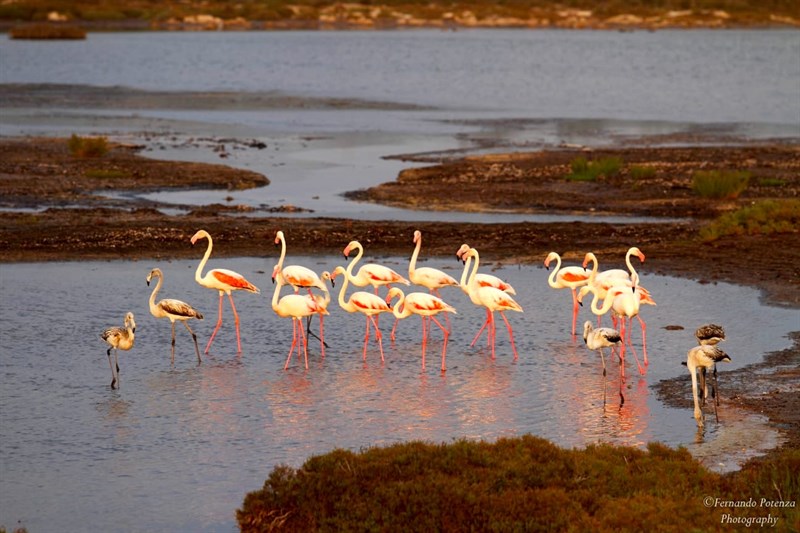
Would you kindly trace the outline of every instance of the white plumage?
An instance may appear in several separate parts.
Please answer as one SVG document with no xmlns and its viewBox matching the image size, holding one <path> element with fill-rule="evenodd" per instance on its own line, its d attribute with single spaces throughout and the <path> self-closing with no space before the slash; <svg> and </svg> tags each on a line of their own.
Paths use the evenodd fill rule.
<svg viewBox="0 0 800 533">
<path fill-rule="evenodd" d="M 586 321 L 584 325 L 584 331 L 583 335 L 584 341 L 588 349 L 600 352 L 603 369 L 603 375 L 606 376 L 606 367 L 603 352 L 604 347 L 612 348 L 612 354 L 614 346 L 619 346 L 622 339 L 620 333 L 614 329 L 605 327 L 599 328 L 594 328 L 591 321 Z"/>
<path fill-rule="evenodd" d="M 129 350 L 134 346 L 136 326 L 133 313 L 127 312 L 124 319 L 124 327 L 110 327 L 105 329 L 100 336 L 109 346 L 107 353 L 112 374 L 111 388 L 114 389 L 118 379 L 119 368 L 118 359 L 118 350 L 122 349 L 125 351 Z M 115 365 L 111 361 L 111 350 L 115 349 Z"/>
</svg>

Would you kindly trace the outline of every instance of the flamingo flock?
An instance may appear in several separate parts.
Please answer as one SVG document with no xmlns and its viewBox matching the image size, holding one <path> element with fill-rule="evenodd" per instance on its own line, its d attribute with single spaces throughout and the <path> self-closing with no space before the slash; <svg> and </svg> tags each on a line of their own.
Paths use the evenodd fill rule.
<svg viewBox="0 0 800 533">
<path fill-rule="evenodd" d="M 456 307 L 445 300 L 441 293 L 449 287 L 459 287 L 472 303 L 485 310 L 485 319 L 470 343 L 473 347 L 486 330 L 486 345 L 492 359 L 496 358 L 497 344 L 496 312 L 504 322 L 513 359 L 519 358 L 512 325 L 505 312 L 524 313 L 523 307 L 514 299 L 516 292 L 510 283 L 480 270 L 480 254 L 476 248 L 464 243 L 456 251 L 456 257 L 464 264 L 460 280 L 438 269 L 417 266 L 422 244 L 422 232 L 415 231 L 411 242 L 414 246 L 406 277 L 386 266 L 375 263 L 361 263 L 365 253 L 363 245 L 357 240 L 350 241 L 341 252 L 349 264 L 319 274 L 302 265 L 285 265 L 287 241 L 284 231 L 276 231 L 274 244 L 281 247 L 280 256 L 272 271 L 272 280 L 275 285 L 271 303 L 272 310 L 279 318 L 291 318 L 293 339 L 283 369 L 289 368 L 295 349 L 304 367 L 308 369 L 308 342 L 311 318 L 319 316 L 320 355 L 325 358 L 324 317 L 330 314 L 331 292 L 338 277 L 342 278 L 337 300 L 342 311 L 363 316 L 365 323 L 362 357 L 366 362 L 370 338 L 376 340 L 381 361 L 385 361 L 379 318 L 384 312 L 395 317 L 390 339 L 395 342 L 398 323 L 414 314 L 421 319 L 421 363 L 425 370 L 427 347 L 435 324 L 442 335 L 441 372 L 446 372 L 446 353 L 452 330 L 449 315 L 457 315 Z M 625 351 L 632 351 L 639 371 L 643 376 L 649 363 L 646 342 L 646 323 L 641 315 L 644 305 L 656 305 L 649 291 L 641 285 L 639 275 L 631 260 L 634 256 L 643 264 L 646 256 L 636 247 L 630 247 L 625 255 L 626 269 L 600 270 L 596 253 L 587 252 L 581 265 L 563 265 L 560 254 L 550 251 L 543 264 L 550 272 L 546 281 L 553 289 L 570 289 L 572 310 L 570 329 L 573 340 L 576 336 L 577 315 L 586 295 L 592 293 L 591 312 L 597 316 L 597 326 L 586 320 L 582 338 L 588 350 L 600 352 L 603 377 L 607 374 L 604 347 L 618 352 L 621 380 L 625 375 Z M 195 281 L 200 285 L 218 292 L 218 319 L 204 350 L 207 355 L 222 325 L 224 295 L 228 297 L 234 319 L 237 355 L 242 353 L 240 321 L 232 293 L 238 291 L 260 294 L 260 289 L 239 273 L 223 268 L 205 269 L 213 250 L 213 240 L 208 232 L 201 229 L 190 238 L 191 245 L 205 238 L 207 247 L 195 271 Z M 731 361 L 716 345 L 725 339 L 724 328 L 710 324 L 697 329 L 696 334 L 699 345 L 689 351 L 686 364 L 691 372 L 695 402 L 695 418 L 703 422 L 698 403 L 697 376 L 699 372 L 703 399 L 707 398 L 706 371 L 713 368 L 716 394 L 716 362 Z M 175 361 L 176 323 L 181 321 L 192 337 L 198 363 L 202 362 L 196 334 L 189 325 L 190 319 L 203 320 L 203 314 L 187 302 L 169 298 L 155 301 L 164 281 L 164 273 L 155 267 L 146 277 L 147 284 L 158 279 L 149 299 L 150 312 L 156 318 L 168 318 L 171 323 L 171 363 Z M 133 349 L 136 325 L 132 313 L 127 313 L 122 327 L 109 327 L 100 336 L 108 345 L 107 354 L 112 374 L 111 389 L 119 383 L 118 351 Z M 634 317 L 639 322 L 642 335 L 643 363 L 639 359 L 631 338 Z M 601 327 L 602 317 L 611 311 L 612 327 Z M 423 287 L 427 292 L 402 290 L 398 285 Z M 294 289 L 292 294 L 280 295 L 286 285 Z M 350 286 L 373 289 L 348 292 Z M 378 293 L 384 286 L 388 292 L 384 297 Z M 111 360 L 111 350 L 115 350 L 115 362 Z"/>
</svg>

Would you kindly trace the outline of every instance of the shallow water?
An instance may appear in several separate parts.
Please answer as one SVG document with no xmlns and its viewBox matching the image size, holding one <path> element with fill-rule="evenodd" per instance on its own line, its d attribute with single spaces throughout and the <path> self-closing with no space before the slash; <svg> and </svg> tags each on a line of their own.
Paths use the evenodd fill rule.
<svg viewBox="0 0 800 533">
<path fill-rule="evenodd" d="M 650 366 L 642 378 L 629 356 L 622 407 L 619 398 L 620 380 L 612 364 L 604 384 L 599 357 L 569 335 L 570 295 L 546 286 L 547 271 L 535 266 L 508 266 L 492 271 L 515 285 L 524 314 L 510 313 L 520 357 L 514 361 L 502 321 L 498 326 L 497 358 L 493 361 L 481 340 L 475 349 L 467 346 L 484 317 L 458 289 L 443 291 L 443 298 L 457 308 L 447 352 L 447 373 L 439 372 L 440 333 L 434 332 L 425 370 L 421 370 L 419 319 L 402 321 L 394 346 L 387 338 L 392 319 L 383 318 L 386 362 L 382 364 L 376 346 L 370 342 L 366 362 L 362 360 L 363 319 L 344 312 L 333 302 L 325 329 L 329 350 L 322 360 L 316 340 L 309 342 L 309 371 L 305 371 L 295 356 L 288 371 L 282 370 L 291 337 L 291 321 L 277 318 L 269 307 L 273 289 L 267 275 L 276 259 L 273 252 L 266 258 L 211 259 L 210 267 L 231 267 L 262 288 L 262 295 L 238 294 L 234 298 L 241 317 L 243 353 L 237 356 L 230 310 L 225 301 L 225 321 L 209 355 L 198 366 L 189 334 L 178 325 L 175 367 L 169 361 L 170 325 L 148 315 L 145 275 L 158 265 L 166 275 L 161 296 L 185 299 L 206 314 L 205 321 L 193 323 L 202 350 L 216 321 L 217 295 L 193 282 L 196 261 L 157 261 L 15 264 L 2 266 L 0 409 L 0 462 L 2 466 L 0 524 L 24 523 L 31 531 L 66 530 L 234 531 L 234 513 L 247 491 L 257 489 L 277 463 L 299 466 L 308 456 L 340 447 L 354 450 L 411 439 L 445 442 L 460 438 L 486 439 L 531 433 L 570 447 L 600 441 L 638 446 L 652 440 L 693 447 L 729 438 L 739 425 L 723 411 L 719 426 L 710 417 L 700 445 L 691 409 L 671 409 L 657 401 L 650 385 L 686 371 L 680 362 L 692 344 L 694 327 L 709 320 L 724 324 L 730 338 L 724 345 L 734 362 L 721 368 L 720 384 L 724 395 L 725 372 L 759 360 L 765 352 L 788 347 L 786 333 L 796 327 L 796 311 L 760 305 L 758 291 L 726 284 L 707 284 L 642 273 L 642 284 L 650 289 L 659 306 L 645 308 Z M 121 389 L 110 390 L 110 372 L 100 331 L 119 322 L 128 309 L 137 315 L 136 347 L 120 354 Z M 289 257 L 287 262 L 328 270 L 341 261 L 335 257 Z M 747 433 L 774 442 L 777 435 L 748 418 Z M 457 262 L 430 260 L 421 264 L 460 274 Z M 404 272 L 406 259 L 384 258 L 379 261 Z M 705 452 L 709 465 L 719 467 L 720 458 Z M 733 467 L 735 456 L 725 458 L 721 469 Z M 685 326 L 683 331 L 666 331 L 667 324 Z M 582 308 L 579 322 L 593 318 Z M 634 342 L 639 347 L 639 329 L 634 327 Z"/>
</svg>

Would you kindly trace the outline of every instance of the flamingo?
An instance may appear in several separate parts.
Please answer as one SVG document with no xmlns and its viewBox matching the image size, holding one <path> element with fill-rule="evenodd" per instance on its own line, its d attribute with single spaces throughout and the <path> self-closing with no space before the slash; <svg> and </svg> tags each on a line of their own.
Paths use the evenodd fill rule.
<svg viewBox="0 0 800 533">
<path fill-rule="evenodd" d="M 381 355 L 381 360 L 384 361 L 384 356 L 382 346 L 382 336 L 376 321 L 376 315 L 386 312 L 391 312 L 392 310 L 385 300 L 374 294 L 364 291 L 358 291 L 351 294 L 350 298 L 346 301 L 344 296 L 350 281 L 351 271 L 355 262 L 351 262 L 346 269 L 340 266 L 336 267 L 331 275 L 332 280 L 340 274 L 344 274 L 344 281 L 340 290 L 338 298 L 338 302 L 341 308 L 346 311 L 352 313 L 359 312 L 365 315 L 366 319 L 366 330 L 364 340 L 363 358 L 366 360 L 366 353 L 370 332 L 370 321 L 374 325 Z"/>
<path fill-rule="evenodd" d="M 327 309 L 320 307 L 315 299 L 309 295 L 289 294 L 279 299 L 280 288 L 285 284 L 285 279 L 280 273 L 279 265 L 276 265 L 273 272 L 273 278 L 277 280 L 272 300 L 272 309 L 279 316 L 283 318 L 289 317 L 292 319 L 293 331 L 292 343 L 290 349 L 284 368 L 287 369 L 297 342 L 298 330 L 303 341 L 303 346 L 305 362 L 305 368 L 308 370 L 307 340 L 300 321 L 304 317 L 309 317 L 315 314 L 328 314 Z M 300 356 L 298 347 L 298 358 Z"/>
<path fill-rule="evenodd" d="M 195 346 L 198 363 L 201 363 L 201 359 L 196 335 L 189 326 L 187 322 L 191 318 L 203 319 L 203 315 L 188 304 L 182 301 L 174 299 L 163 299 L 156 303 L 155 298 L 161 287 L 163 282 L 163 272 L 158 268 L 153 268 L 146 278 L 148 287 L 152 278 L 157 277 L 158 281 L 150 297 L 149 306 L 151 314 L 156 318 L 167 318 L 171 321 L 172 327 L 172 350 L 171 361 L 174 366 L 175 342 L 175 321 L 181 321 L 192 336 Z"/>
<path fill-rule="evenodd" d="M 202 276 L 202 271 L 212 252 L 213 242 L 211 237 L 206 230 L 200 230 L 190 239 L 193 245 L 200 239 L 204 238 L 208 240 L 207 250 L 197 268 L 195 275 L 196 282 L 202 286 L 219 292 L 219 317 L 215 328 L 204 351 L 206 355 L 222 323 L 223 303 L 223 293 L 228 295 L 235 321 L 237 341 L 237 353 L 241 353 L 241 346 L 239 326 L 239 317 L 234 304 L 231 292 L 235 290 L 245 290 L 259 295 L 260 290 L 241 275 L 228 269 L 212 269 Z"/>
<path fill-rule="evenodd" d="M 640 304 L 656 305 L 649 291 L 639 284 L 639 278 L 638 274 L 630 263 L 630 256 L 636 252 L 640 259 L 644 262 L 644 255 L 640 252 L 634 247 L 629 249 L 625 262 L 629 265 L 630 277 L 626 271 L 619 269 L 612 269 L 598 273 L 598 261 L 594 253 L 590 252 L 586 254 L 583 263 L 585 269 L 589 262 L 593 263 L 592 269 L 589 275 L 588 285 L 594 288 L 594 292 L 599 299 L 605 299 L 610 288 L 614 286 L 620 286 L 629 287 L 634 293 L 638 295 Z M 598 325 L 600 320 L 600 316 L 598 316 Z"/>
<path fill-rule="evenodd" d="M 613 346 L 619 346 L 622 339 L 620 333 L 616 330 L 609 328 L 593 328 L 591 321 L 585 321 L 584 328 L 583 339 L 588 349 L 595 351 L 596 349 L 600 353 L 603 366 L 603 375 L 606 376 L 606 367 L 603 354 L 603 347 L 611 347 L 613 356 Z"/>
<path fill-rule="evenodd" d="M 486 286 L 493 287 L 512 295 L 516 295 L 515 289 L 510 284 L 495 276 L 483 273 L 476 273 L 475 278 L 480 287 Z M 463 291 L 467 294 L 467 273 L 469 269 L 469 265 L 472 257 L 464 257 L 471 248 L 468 244 L 463 244 L 456 253 L 458 259 L 464 261 L 464 270 L 459 284 Z"/>
<path fill-rule="evenodd" d="M 725 332 L 723 327 L 715 324 L 707 324 L 700 327 L 696 330 L 695 335 L 700 345 L 715 345 L 725 340 Z"/>
<path fill-rule="evenodd" d="M 620 331 L 623 341 L 620 358 L 624 360 L 624 347 L 626 339 L 634 354 L 640 374 L 645 374 L 646 372 L 639 362 L 638 357 L 630 339 L 630 331 L 626 332 L 626 318 L 632 323 L 632 318 L 637 317 L 642 328 L 644 357 L 645 365 L 647 365 L 646 344 L 646 325 L 639 315 L 640 303 L 640 296 L 634 291 L 623 285 L 616 285 L 609 288 L 604 299 L 602 307 L 598 307 L 599 291 L 590 284 L 581 288 L 578 295 L 579 304 L 587 292 L 592 292 L 594 296 L 591 306 L 592 312 L 596 315 L 600 316 L 611 310 L 621 319 Z"/>
<path fill-rule="evenodd" d="M 522 307 L 507 293 L 494 287 L 483 286 L 477 281 L 476 276 L 479 265 L 479 252 L 472 247 L 463 256 L 466 264 L 467 259 L 474 259 L 474 265 L 467 284 L 467 290 L 471 300 L 475 304 L 486 308 L 487 316 L 486 320 L 470 345 L 474 345 L 484 328 L 488 327 L 487 332 L 488 340 L 492 348 L 492 359 L 495 359 L 496 329 L 493 312 L 498 311 L 506 324 L 509 333 L 514 359 L 518 358 L 513 336 L 513 331 L 504 313 L 508 310 L 523 312 Z"/>
<path fill-rule="evenodd" d="M 572 333 L 573 338 L 576 334 L 576 324 L 579 306 L 577 299 L 576 289 L 589 283 L 589 275 L 586 271 L 585 267 L 569 266 L 561 267 L 561 256 L 555 252 L 550 252 L 544 262 L 546 269 L 549 270 L 550 263 L 554 260 L 556 261 L 556 267 L 548 278 L 548 282 L 549 286 L 555 289 L 570 288 L 573 302 Z"/>
<path fill-rule="evenodd" d="M 694 404 L 694 416 L 699 426 L 703 426 L 703 417 L 698 400 L 697 370 L 699 369 L 701 376 L 701 383 L 704 404 L 708 394 L 706 380 L 706 373 L 709 368 L 714 368 L 715 390 L 715 414 L 718 422 L 717 406 L 718 408 L 718 392 L 716 380 L 716 363 L 721 362 L 731 362 L 731 358 L 723 351 L 714 345 L 699 345 L 688 351 L 686 364 L 690 373 L 692 381 L 692 389 Z"/>
<path fill-rule="evenodd" d="M 400 297 L 393 308 L 393 314 L 398 320 L 414 314 L 419 315 L 422 321 L 422 368 L 425 369 L 425 355 L 427 340 L 431 325 L 426 326 L 426 319 L 430 319 L 442 330 L 444 335 L 441 368 L 442 372 L 446 372 L 446 350 L 449 333 L 434 316 L 441 312 L 456 313 L 455 309 L 440 298 L 429 293 L 415 292 L 405 295 L 401 289 L 395 287 L 390 289 L 386 300 L 388 304 L 396 296 Z M 403 311 L 399 310 L 402 305 Z"/>
<path fill-rule="evenodd" d="M 357 241 L 351 241 L 342 252 L 347 259 L 354 248 L 359 251 L 348 267 L 345 272 L 348 282 L 352 283 L 356 286 L 363 287 L 370 285 L 374 286 L 375 295 L 377 295 L 379 286 L 385 285 L 389 286 L 392 283 L 401 283 L 406 285 L 410 285 L 409 281 L 390 268 L 380 265 L 372 263 L 361 266 L 358 272 L 355 276 L 351 273 L 355 264 L 359 262 L 363 255 L 364 251 L 363 246 Z"/>
<path fill-rule="evenodd" d="M 286 253 L 286 245 L 284 233 L 281 231 L 277 231 L 275 239 L 275 246 L 281 245 L 281 253 L 278 264 L 278 269 L 282 275 L 286 284 L 291 285 L 297 293 L 300 288 L 306 288 L 311 295 L 311 288 L 315 287 L 321 290 L 326 290 L 325 284 L 314 271 L 304 266 L 296 265 L 283 266 Z"/>
<path fill-rule="evenodd" d="M 331 299 L 330 293 L 324 282 L 330 281 L 333 283 L 331 275 L 328 271 L 324 271 L 319 277 L 323 283 L 321 287 L 323 291 L 323 295 L 314 294 L 309 290 L 310 294 L 305 296 L 312 299 L 320 309 L 318 313 L 320 320 L 320 336 L 318 337 L 309 329 L 311 320 L 313 314 L 307 316 L 306 331 L 308 335 L 313 335 L 319 339 L 321 343 L 321 353 L 323 358 L 325 355 L 325 348 L 328 346 L 324 340 L 324 315 L 328 315 L 327 308 Z M 285 278 L 280 272 L 279 265 L 275 265 L 273 272 L 273 281 L 279 277 L 283 279 L 284 285 L 287 284 Z"/>
<path fill-rule="evenodd" d="M 634 286 L 638 285 L 638 274 L 631 262 L 631 258 L 634 254 L 639 258 L 640 262 L 645 262 L 645 256 L 638 247 L 630 247 L 626 253 L 625 262 L 628 270 L 618 269 L 610 269 L 597 274 L 597 257 L 591 252 L 586 254 L 583 265 L 585 268 L 589 261 L 593 260 L 595 264 L 594 271 L 596 275 L 596 282 L 606 285 L 608 278 L 616 278 L 624 280 L 629 280 Z"/>
<path fill-rule="evenodd" d="M 421 247 L 422 241 L 421 232 L 417 229 L 414 233 L 413 241 L 416 245 L 409 264 L 409 278 L 412 283 L 422 286 L 428 289 L 430 293 L 441 299 L 440 289 L 449 286 L 458 286 L 459 282 L 451 276 L 440 270 L 429 267 L 423 267 L 417 268 L 416 263 Z M 391 334 L 391 339 L 395 340 L 395 332 L 400 319 L 396 319 Z M 449 316 L 445 315 L 448 332 L 450 328 Z"/>
<path fill-rule="evenodd" d="M 107 353 L 112 375 L 111 389 L 114 389 L 118 379 L 119 368 L 118 361 L 118 351 L 121 349 L 128 352 L 134 345 L 136 324 L 135 323 L 133 312 L 127 312 L 124 318 L 124 327 L 110 327 L 105 329 L 100 336 L 102 340 L 109 344 Z M 111 361 L 111 349 L 115 350 L 116 373 L 113 365 Z"/>
</svg>

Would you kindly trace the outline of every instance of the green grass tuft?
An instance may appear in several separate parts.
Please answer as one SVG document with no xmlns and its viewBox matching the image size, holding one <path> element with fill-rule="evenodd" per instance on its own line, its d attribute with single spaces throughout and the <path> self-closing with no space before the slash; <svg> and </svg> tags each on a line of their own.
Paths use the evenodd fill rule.
<svg viewBox="0 0 800 533">
<path fill-rule="evenodd" d="M 800 200 L 793 199 L 785 200 L 764 200 L 723 215 L 701 229 L 700 234 L 701 239 L 707 242 L 712 241 L 727 235 L 752 235 L 761 234 L 784 233 L 800 231 Z"/>
<path fill-rule="evenodd" d="M 595 181 L 599 176 L 612 177 L 618 174 L 623 164 L 622 159 L 618 157 L 608 157 L 593 161 L 588 161 L 584 156 L 580 156 L 571 161 L 571 166 L 572 172 L 566 176 L 566 179 L 573 181 Z"/>
<path fill-rule="evenodd" d="M 83 137 L 73 134 L 68 141 L 68 147 L 73 156 L 79 158 L 100 158 L 108 152 L 108 144 L 105 137 Z"/>
<path fill-rule="evenodd" d="M 695 193 L 704 198 L 721 199 L 735 199 L 747 188 L 750 177 L 750 173 L 746 171 L 727 171 L 713 170 L 711 171 L 696 171 L 693 175 L 691 188 Z"/>
<path fill-rule="evenodd" d="M 758 182 L 758 186 L 769 187 L 782 187 L 786 185 L 786 181 L 782 179 L 778 178 L 761 178 Z"/>
<path fill-rule="evenodd" d="M 637 165 L 633 165 L 629 167 L 630 176 L 634 179 L 638 180 L 651 178 L 656 175 L 656 170 L 653 166 Z"/>
<path fill-rule="evenodd" d="M 85 171 L 85 176 L 89 178 L 98 179 L 121 179 L 130 177 L 130 173 L 126 171 L 122 170 L 114 169 L 89 169 Z"/>
</svg>

